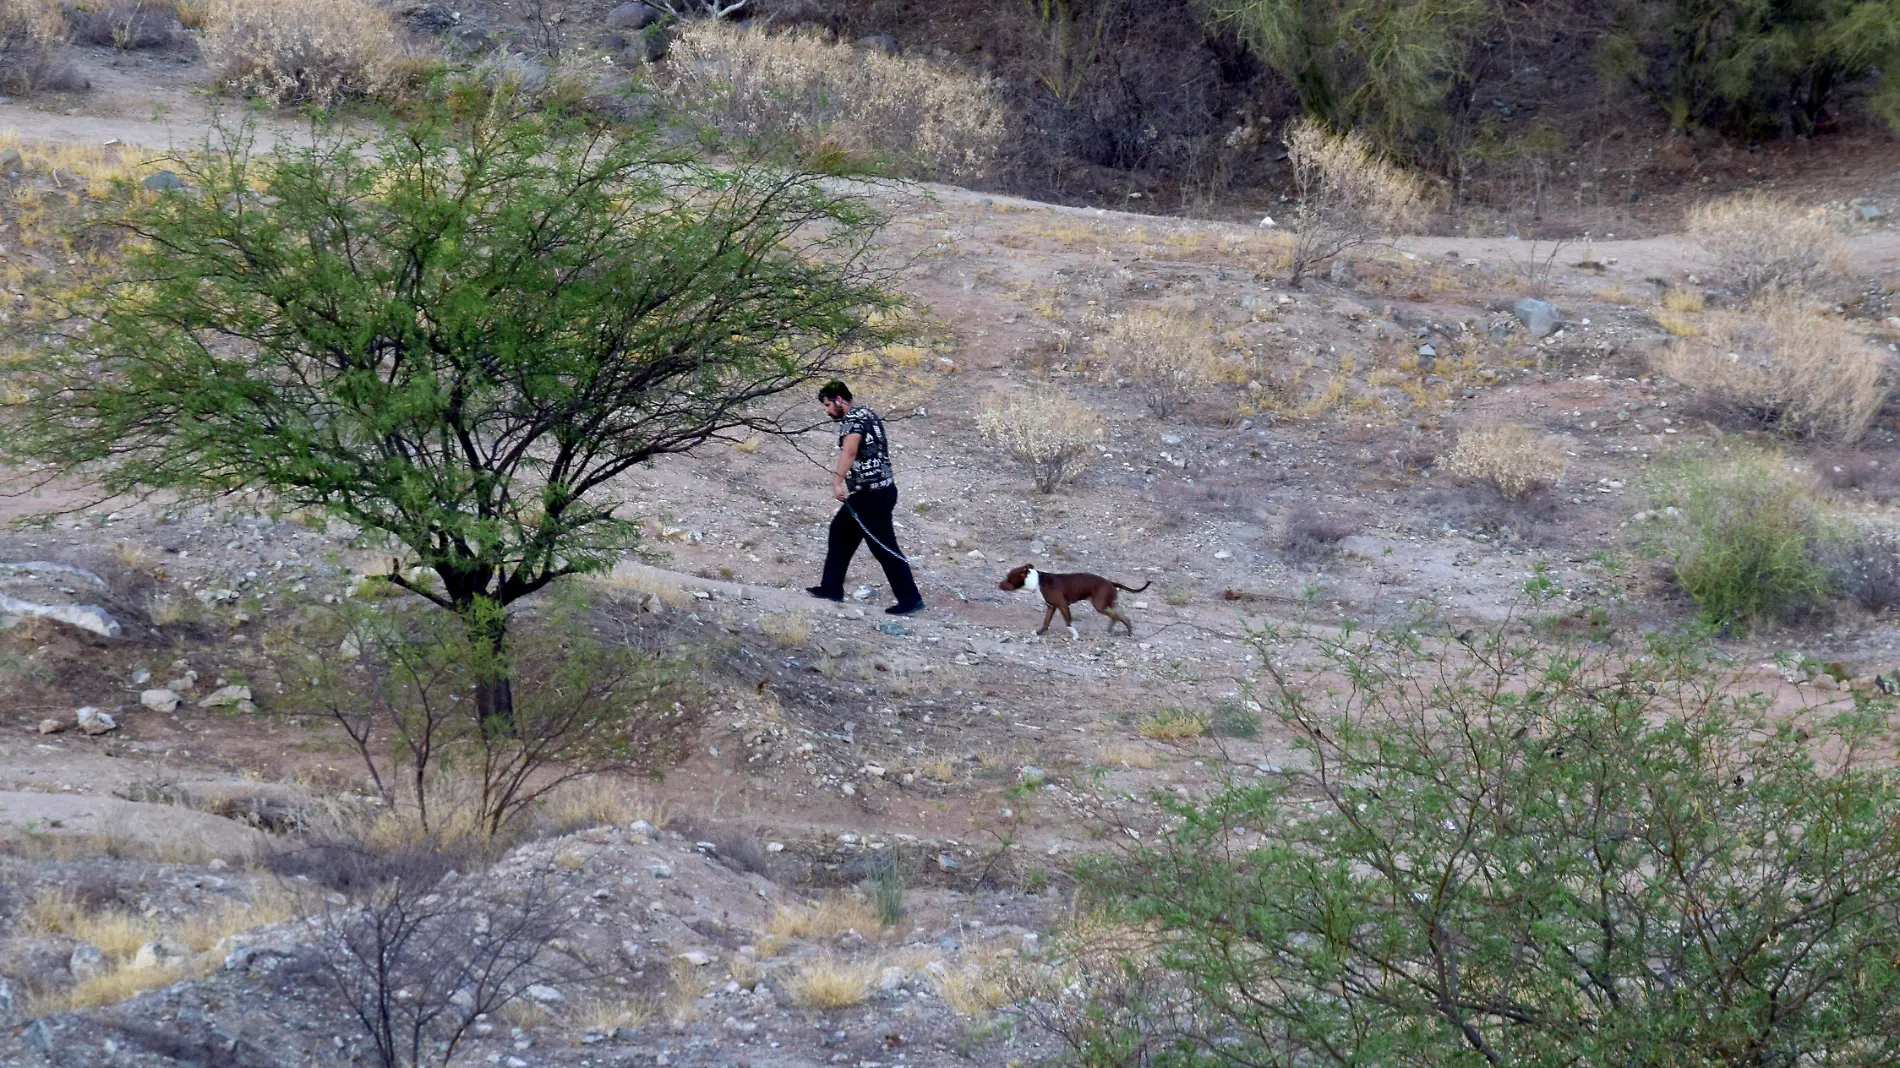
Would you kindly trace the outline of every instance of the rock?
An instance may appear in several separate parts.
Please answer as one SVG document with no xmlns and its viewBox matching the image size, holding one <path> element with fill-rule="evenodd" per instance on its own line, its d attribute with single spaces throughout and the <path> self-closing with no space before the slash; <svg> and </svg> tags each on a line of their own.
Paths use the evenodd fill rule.
<svg viewBox="0 0 1900 1068">
<path fill-rule="evenodd" d="M 1224 561 L 1232 558 L 1232 553 L 1227 550 L 1219 550 L 1214 555 L 1214 559 Z"/>
<path fill-rule="evenodd" d="M 1162 440 L 1163 444 L 1170 446 L 1178 446 L 1182 444 L 1184 439 L 1179 435 L 1169 434 L 1163 436 Z"/>
<path fill-rule="evenodd" d="M 704 951 L 692 950 L 680 954 L 675 958 L 695 967 L 702 967 L 711 963 L 711 957 Z"/>
<path fill-rule="evenodd" d="M 1515 305 L 1514 313 L 1532 335 L 1539 338 L 1548 336 L 1556 331 L 1562 322 L 1556 307 L 1548 302 L 1531 298 L 1524 298 Z"/>
<path fill-rule="evenodd" d="M 524 990 L 528 997 L 537 1002 L 545 1004 L 554 1004 L 564 1002 L 566 997 L 557 989 L 545 984 L 531 984 Z"/>
<path fill-rule="evenodd" d="M 150 679 L 152 673 L 147 669 L 141 668 L 134 671 L 131 677 L 131 682 L 135 685 L 142 685 Z"/>
<path fill-rule="evenodd" d="M 886 769 L 881 766 L 873 764 L 868 764 L 863 767 L 862 772 L 869 777 L 874 778 L 882 778 L 886 773 Z"/>
<path fill-rule="evenodd" d="M 1864 221 L 1875 221 L 1885 217 L 1885 212 L 1878 205 L 1870 204 L 1863 204 L 1858 209 L 1860 218 Z"/>
<path fill-rule="evenodd" d="M 1332 262 L 1329 273 L 1330 280 L 1335 284 L 1349 286 L 1356 285 L 1358 280 L 1352 262 L 1342 257 L 1336 257 Z"/>
<path fill-rule="evenodd" d="M 905 978 L 906 974 L 903 968 L 895 966 L 888 966 L 881 971 L 877 989 L 885 993 L 893 993 L 901 987 Z"/>
<path fill-rule="evenodd" d="M 851 596 L 854 600 L 861 601 L 866 601 L 876 597 L 876 589 L 868 585 L 861 585 L 854 590 Z"/>
<path fill-rule="evenodd" d="M 54 1052 L 55 1043 L 51 1026 L 44 1017 L 35 1021 L 20 1035 L 23 1047 L 34 1050 L 42 1056 L 50 1059 Z"/>
<path fill-rule="evenodd" d="M 199 702 L 201 707 L 210 708 L 237 706 L 250 703 L 253 698 L 249 686 L 232 684 L 222 687 L 209 694 Z"/>
<path fill-rule="evenodd" d="M 108 638 L 118 638 L 122 632 L 120 625 L 102 608 L 91 605 L 45 605 L 24 601 L 0 593 L 0 615 L 30 616 L 51 619 Z"/>
<path fill-rule="evenodd" d="M 674 873 L 672 868 L 666 864 L 657 862 L 649 866 L 648 870 L 650 875 L 654 878 L 663 880 L 672 878 Z"/>
<path fill-rule="evenodd" d="M 184 188 L 184 183 L 172 170 L 165 169 L 148 176 L 142 180 L 142 184 L 145 188 L 158 191 L 171 190 L 176 190 Z"/>
<path fill-rule="evenodd" d="M 1420 345 L 1418 353 L 1421 357 L 1428 358 L 1435 358 L 1437 354 L 1434 346 L 1430 344 Z"/>
<path fill-rule="evenodd" d="M 176 710 L 181 700 L 177 693 L 169 689 L 147 689 L 141 693 L 140 702 L 144 708 L 161 713 L 169 713 Z"/>
<path fill-rule="evenodd" d="M 92 706 L 79 708 L 75 713 L 77 725 L 82 732 L 89 736 L 102 735 L 116 729 L 117 725 L 112 715 Z"/>
<path fill-rule="evenodd" d="M 8 148 L 0 152 L 0 172 L 10 172 L 17 171 L 23 168 L 24 162 L 22 154 L 15 148 Z"/>
<path fill-rule="evenodd" d="M 82 981 L 103 975 L 109 971 L 111 966 L 106 954 L 98 947 L 86 942 L 75 948 L 68 961 L 68 967 L 75 979 Z"/>
<path fill-rule="evenodd" d="M 644 3 L 638 2 L 623 3 L 609 11 L 605 19 L 605 24 L 609 29 L 628 30 L 641 30 L 661 20 L 662 16 L 660 12 Z"/>
<path fill-rule="evenodd" d="M 748 1037 L 757 1033 L 759 1025 L 753 1022 L 743 1022 L 734 1017 L 729 1017 L 721 1024 L 726 1030 L 742 1037 Z"/>
<path fill-rule="evenodd" d="M 939 870 L 945 873 L 954 873 L 960 869 L 960 864 L 956 858 L 948 853 L 940 853 L 937 859 Z"/>
<path fill-rule="evenodd" d="M 146 970 L 171 965 L 185 955 L 183 949 L 175 944 L 162 939 L 143 944 L 136 953 L 130 965 L 134 970 Z"/>
<path fill-rule="evenodd" d="M 64 731 L 65 725 L 59 720 L 49 718 L 40 720 L 38 728 L 40 734 L 47 735 L 60 733 Z"/>
<path fill-rule="evenodd" d="M 768 842 L 766 846 L 766 851 L 771 854 L 783 853 L 785 847 L 783 843 L 774 841 L 775 842 Z"/>
<path fill-rule="evenodd" d="M 857 47 L 873 49 L 889 55 L 899 55 L 902 50 L 898 41 L 889 35 L 879 34 L 872 34 L 858 39 L 855 43 Z"/>
<path fill-rule="evenodd" d="M 1041 555 L 1047 552 L 1046 544 L 1040 540 L 1033 540 L 1030 545 L 1030 550 L 1033 555 Z"/>
<path fill-rule="evenodd" d="M 1042 786 L 1046 781 L 1046 773 L 1043 768 L 1033 765 L 1024 765 L 1019 771 L 1019 782 L 1028 787 L 1035 788 Z"/>
<path fill-rule="evenodd" d="M 909 630 L 904 624 L 892 621 L 879 623 L 876 629 L 882 633 L 893 636 L 903 636 L 908 634 Z"/>
</svg>

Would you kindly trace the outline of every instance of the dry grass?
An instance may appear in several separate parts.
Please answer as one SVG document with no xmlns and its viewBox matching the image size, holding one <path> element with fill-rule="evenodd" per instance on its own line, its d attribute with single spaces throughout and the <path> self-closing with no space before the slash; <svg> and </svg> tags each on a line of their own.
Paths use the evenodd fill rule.
<svg viewBox="0 0 1900 1068">
<path fill-rule="evenodd" d="M 69 32 L 64 5 L 54 0 L 4 0 L 0 5 L 0 88 L 10 92 L 29 92 L 44 88 L 55 89 L 79 88 L 80 80 L 74 74 L 67 46 Z"/>
<path fill-rule="evenodd" d="M 1703 337 L 1680 340 L 1656 356 L 1656 369 L 1751 420 L 1799 436 L 1815 436 L 1846 443 L 1860 439 L 1880 409 L 1889 390 L 1881 375 L 1887 356 L 1840 321 L 1812 314 L 1790 297 L 1763 300 L 1751 311 L 1717 311 L 1705 316 Z"/>
<path fill-rule="evenodd" d="M 1742 294 L 1751 295 L 1771 290 L 1810 291 L 1837 279 L 1846 272 L 1845 243 L 1840 232 L 1821 211 L 1807 211 L 1788 201 L 1763 192 L 1747 192 L 1698 205 L 1687 214 L 1687 234 L 1704 249 L 1719 270 Z"/>
<path fill-rule="evenodd" d="M 1205 715 L 1189 710 L 1180 708 L 1166 708 L 1143 720 L 1139 726 L 1141 736 L 1155 741 L 1176 742 L 1192 739 L 1208 733 L 1209 725 Z"/>
<path fill-rule="evenodd" d="M 1126 382 L 1143 391 L 1143 399 L 1156 417 L 1167 418 L 1197 391 L 1213 383 L 1219 372 L 1215 335 L 1207 321 L 1179 314 L 1143 312 L 1127 315 L 1113 324 L 1100 346 L 1104 355 L 1104 371 L 1112 378 Z"/>
<path fill-rule="evenodd" d="M 388 95 L 404 81 L 409 60 L 398 38 L 394 22 L 386 12 L 368 0 L 208 0 L 202 45 L 221 87 L 279 104 L 334 104 L 350 98 L 376 98 Z"/>
<path fill-rule="evenodd" d="M 804 964 L 785 985 L 794 1002 L 809 1008 L 831 1010 L 854 1007 L 867 999 L 879 976 L 879 968 L 875 962 L 844 960 L 829 954 L 821 954 Z"/>
<path fill-rule="evenodd" d="M 206 956 L 174 965 L 137 969 L 121 967 L 80 982 L 69 988 L 32 999 L 31 1012 L 36 1015 L 83 1011 L 120 1003 L 146 991 L 210 973 L 216 966 L 216 961 Z"/>
<path fill-rule="evenodd" d="M 1114 743 L 1101 745 L 1098 752 L 1098 758 L 1103 764 L 1133 769 L 1151 769 L 1156 766 L 1156 757 L 1153 751 L 1143 746 Z"/>
<path fill-rule="evenodd" d="M 809 641 L 813 633 L 812 625 L 807 619 L 799 615 L 788 613 L 772 613 L 761 617 L 760 624 L 761 632 L 776 641 L 791 647 L 801 647 Z"/>
<path fill-rule="evenodd" d="M 604 1032 L 623 1027 L 634 1028 L 642 1026 L 651 1019 L 657 1007 L 651 1000 L 640 998 L 609 998 L 584 1001 L 574 1012 L 571 1018 L 574 1025 L 585 1031 Z"/>
<path fill-rule="evenodd" d="M 1557 444 L 1526 427 L 1514 424 L 1490 424 L 1470 428 L 1461 433 L 1447 460 L 1447 468 L 1456 474 L 1488 483 L 1507 499 L 1521 499 L 1560 482 L 1567 466 L 1563 451 Z"/>
<path fill-rule="evenodd" d="M 978 429 L 985 441 L 1002 449 L 1029 473 L 1040 493 L 1051 493 L 1086 467 L 1095 443 L 1104 437 L 1103 423 L 1082 402 L 1052 390 L 1036 390 L 988 398 L 978 413 Z"/>
<path fill-rule="evenodd" d="M 692 594 L 673 579 L 640 569 L 632 565 L 622 564 L 607 573 L 589 575 L 586 580 L 606 592 L 623 594 L 630 593 L 652 596 L 668 607 L 683 608 L 690 606 L 694 600 Z"/>
<path fill-rule="evenodd" d="M 813 33 L 762 33 L 707 19 L 682 25 L 654 82 L 657 91 L 675 110 L 706 120 L 726 137 L 762 144 L 790 143 L 814 166 L 891 153 L 913 175 L 965 180 L 983 174 L 997 155 L 1005 133 L 1005 108 L 996 82 L 922 60 L 831 42 Z"/>
<path fill-rule="evenodd" d="M 564 784 L 542 802 L 544 813 L 557 831 L 562 834 L 589 827 L 604 826 L 625 827 L 636 821 L 645 820 L 657 827 L 664 825 L 665 815 L 661 807 L 625 781 L 605 775 L 597 775 Z"/>
<path fill-rule="evenodd" d="M 1424 187 L 1415 176 L 1386 162 L 1361 133 L 1334 134 L 1316 120 L 1303 120 L 1292 126 L 1285 137 L 1289 163 L 1302 200 L 1288 222 L 1295 239 L 1291 254 L 1291 281 L 1296 285 L 1312 268 L 1344 251 L 1404 228 L 1413 220 L 1423 200 Z"/>
<path fill-rule="evenodd" d="M 995 951 L 975 954 L 975 959 L 959 967 L 928 972 L 939 996 L 952 1011 L 964 1016 L 982 1016 L 1013 1000 L 1007 977 L 1013 957 L 1006 952 Z"/>
<path fill-rule="evenodd" d="M 883 927 L 871 903 L 851 895 L 833 894 L 813 905 L 805 906 L 779 906 L 767 924 L 767 934 L 780 939 L 802 938 L 827 939 L 853 931 L 866 935 L 875 935 Z"/>
<path fill-rule="evenodd" d="M 195 953 L 211 952 L 219 947 L 226 939 L 249 930 L 290 920 L 297 915 L 296 900 L 289 892 L 255 885 L 246 900 L 224 900 L 208 912 L 189 918 L 171 934 Z"/>
<path fill-rule="evenodd" d="M 1703 312 L 1705 305 L 1705 295 L 1700 289 L 1672 287 L 1663 294 L 1662 303 L 1665 310 L 1678 314 Z"/>
</svg>

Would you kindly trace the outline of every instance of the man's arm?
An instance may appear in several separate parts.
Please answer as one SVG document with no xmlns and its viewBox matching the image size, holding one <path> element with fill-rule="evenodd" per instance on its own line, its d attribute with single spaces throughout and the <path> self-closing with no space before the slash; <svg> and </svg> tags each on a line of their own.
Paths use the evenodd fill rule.
<svg viewBox="0 0 1900 1068">
<path fill-rule="evenodd" d="M 838 460 L 834 470 L 834 497 L 842 502 L 848 495 L 846 491 L 846 476 L 856 459 L 863 436 L 857 432 L 845 436 L 842 440 Z"/>
</svg>

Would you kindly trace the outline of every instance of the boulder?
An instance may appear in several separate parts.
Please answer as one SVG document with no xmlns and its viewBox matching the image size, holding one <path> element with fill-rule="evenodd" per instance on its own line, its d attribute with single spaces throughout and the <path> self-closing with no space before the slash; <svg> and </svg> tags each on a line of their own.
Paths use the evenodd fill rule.
<svg viewBox="0 0 1900 1068">
<path fill-rule="evenodd" d="M 106 638 L 118 638 L 122 632 L 121 625 L 103 609 L 93 605 L 46 605 L 26 601 L 0 594 L 0 615 L 29 616 L 51 619 Z"/>
<path fill-rule="evenodd" d="M 106 974 L 112 967 L 105 953 L 98 947 L 89 943 L 84 943 L 75 948 L 68 961 L 68 967 L 75 979 L 82 981 Z"/>
<path fill-rule="evenodd" d="M 24 168 L 23 156 L 17 148 L 8 148 L 0 151 L 0 173 L 18 171 Z"/>
<path fill-rule="evenodd" d="M 184 948 L 164 939 L 158 939 L 141 945 L 130 964 L 131 969 L 146 970 L 173 965 L 187 954 Z"/>
<path fill-rule="evenodd" d="M 159 688 L 143 690 L 139 699 L 142 707 L 161 713 L 169 713 L 176 710 L 181 700 L 178 694 L 170 689 Z"/>
<path fill-rule="evenodd" d="M 221 687 L 200 701 L 201 707 L 210 708 L 239 706 L 250 703 L 253 698 L 249 686 L 235 684 Z"/>
<path fill-rule="evenodd" d="M 1557 309 L 1552 303 L 1532 298 L 1524 298 L 1515 305 L 1514 313 L 1532 336 L 1540 338 L 1548 336 L 1556 331 L 1561 324 L 1561 318 Z"/>
<path fill-rule="evenodd" d="M 116 729 L 117 725 L 112 715 L 92 706 L 87 706 L 78 709 L 75 714 L 77 725 L 82 732 L 89 736 L 103 735 Z"/>
<path fill-rule="evenodd" d="M 628 2 L 614 8 L 606 15 L 605 24 L 609 29 L 620 30 L 641 30 L 662 20 L 662 15 L 658 10 L 642 2 Z"/>
<path fill-rule="evenodd" d="M 184 188 L 184 184 L 174 171 L 165 169 L 148 176 L 142 180 L 143 186 L 148 189 L 157 191 L 176 190 Z"/>
<path fill-rule="evenodd" d="M 48 718 L 40 721 L 38 728 L 39 734 L 48 735 L 64 732 L 65 726 L 60 720 Z"/>
</svg>

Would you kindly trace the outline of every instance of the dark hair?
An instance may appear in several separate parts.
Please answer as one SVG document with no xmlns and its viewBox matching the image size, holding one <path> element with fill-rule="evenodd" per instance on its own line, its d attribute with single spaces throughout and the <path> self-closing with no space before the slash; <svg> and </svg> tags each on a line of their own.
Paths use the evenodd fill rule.
<svg viewBox="0 0 1900 1068">
<path fill-rule="evenodd" d="M 819 390 L 818 397 L 821 401 L 828 401 L 837 398 L 841 398 L 848 402 L 852 400 L 852 393 L 842 380 L 834 379 L 825 383 Z"/>
</svg>

